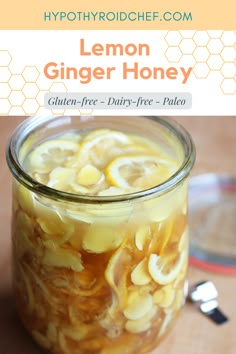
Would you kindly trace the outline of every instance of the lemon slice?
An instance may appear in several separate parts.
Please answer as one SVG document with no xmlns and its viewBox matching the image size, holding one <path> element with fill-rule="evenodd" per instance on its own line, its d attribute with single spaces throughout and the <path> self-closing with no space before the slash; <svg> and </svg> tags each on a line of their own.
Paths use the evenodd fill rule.
<svg viewBox="0 0 236 354">
<path fill-rule="evenodd" d="M 148 262 L 148 267 L 149 273 L 153 280 L 159 284 L 164 285 L 171 283 L 173 281 L 185 276 L 186 272 L 187 263 L 188 257 L 188 228 L 186 228 L 183 233 L 178 243 L 176 254 L 174 258 L 170 255 L 162 255 L 161 252 L 158 256 L 156 253 L 151 253 Z"/>
<path fill-rule="evenodd" d="M 165 159 L 165 160 L 159 158 L 155 155 L 126 155 L 119 157 L 115 158 L 107 167 L 105 172 L 107 178 L 111 185 L 122 188 L 126 188 L 132 186 L 138 187 L 142 189 L 145 188 L 149 188 L 162 182 L 167 179 L 177 170 L 177 166 L 175 162 L 170 160 Z"/>
<path fill-rule="evenodd" d="M 123 145 L 129 145 L 131 141 L 128 136 L 120 132 L 116 131 L 96 130 L 87 135 L 81 144 L 79 151 L 79 158 L 82 163 L 90 163 L 96 167 L 103 167 L 113 158 L 123 152 Z"/>
<path fill-rule="evenodd" d="M 115 299 L 116 297 L 118 301 L 121 308 L 126 304 L 127 300 L 127 292 L 128 294 L 127 283 L 128 275 L 130 267 L 131 257 L 127 248 L 126 247 L 126 242 L 124 241 L 118 249 L 114 252 L 109 261 L 104 274 L 107 282 L 115 294 Z"/>
<path fill-rule="evenodd" d="M 151 254 L 149 258 L 148 265 L 149 272 L 154 281 L 159 284 L 164 285 L 165 285 L 172 282 L 178 275 L 181 271 L 187 257 L 187 251 L 182 251 L 178 256 L 177 260 L 175 260 L 175 263 L 169 261 L 169 257 L 162 257 L 156 254 Z"/>
<path fill-rule="evenodd" d="M 62 167 L 76 155 L 77 155 L 79 148 L 79 144 L 75 143 L 75 142 L 57 139 L 47 141 L 41 144 L 32 151 L 29 157 L 29 170 L 33 172 L 44 173 L 48 173 L 55 167 Z"/>
</svg>

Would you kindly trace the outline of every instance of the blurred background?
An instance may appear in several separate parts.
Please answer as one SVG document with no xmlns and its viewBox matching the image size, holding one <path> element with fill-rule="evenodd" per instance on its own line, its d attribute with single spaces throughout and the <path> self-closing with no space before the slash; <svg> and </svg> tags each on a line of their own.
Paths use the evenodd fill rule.
<svg viewBox="0 0 236 354">
<path fill-rule="evenodd" d="M 236 175 L 236 165 L 234 156 L 236 153 L 236 116 L 234 117 L 226 116 L 228 117 L 206 117 L 203 116 L 199 117 L 172 117 L 187 129 L 191 135 L 196 145 L 197 157 L 195 165 L 193 170 L 192 175 L 206 173 L 210 172 L 215 173 L 223 173 Z"/>
</svg>

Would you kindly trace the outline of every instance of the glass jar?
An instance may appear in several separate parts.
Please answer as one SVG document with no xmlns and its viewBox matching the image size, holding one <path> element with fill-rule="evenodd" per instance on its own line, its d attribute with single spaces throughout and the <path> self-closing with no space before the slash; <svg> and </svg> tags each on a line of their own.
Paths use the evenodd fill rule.
<svg viewBox="0 0 236 354">
<path fill-rule="evenodd" d="M 148 353 L 156 347 L 162 337 L 171 326 L 184 302 L 184 289 L 188 260 L 187 192 L 188 176 L 195 160 L 195 150 L 190 135 L 180 126 L 171 120 L 154 117 L 114 117 L 42 117 L 25 120 L 13 133 L 9 141 L 7 152 L 7 162 L 14 177 L 13 186 L 13 214 L 12 233 L 13 255 L 13 282 L 17 309 L 24 325 L 39 345 L 53 353 L 62 354 L 101 354 Z M 74 131 L 81 133 L 98 128 L 107 128 L 120 130 L 126 133 L 136 133 L 164 146 L 170 155 L 179 162 L 180 167 L 176 173 L 163 183 L 152 188 L 130 194 L 111 196 L 99 196 L 78 195 L 53 189 L 32 179 L 24 168 L 24 161 L 29 152 L 42 141 L 63 132 Z"/>
</svg>

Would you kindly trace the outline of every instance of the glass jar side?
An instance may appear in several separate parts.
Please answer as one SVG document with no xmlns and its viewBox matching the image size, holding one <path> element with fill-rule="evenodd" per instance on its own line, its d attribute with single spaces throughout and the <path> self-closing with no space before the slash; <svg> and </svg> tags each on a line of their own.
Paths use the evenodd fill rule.
<svg viewBox="0 0 236 354">
<path fill-rule="evenodd" d="M 36 341 L 45 348 L 53 352 L 63 354 L 78 352 L 86 353 L 89 347 L 91 352 L 111 353 L 129 349 L 130 354 L 139 350 L 148 351 L 154 348 L 174 321 L 183 303 L 184 295 L 184 285 L 187 268 L 188 246 L 187 205 L 187 179 L 180 186 L 160 197 L 152 198 L 148 200 L 122 203 L 111 206 L 56 202 L 32 192 L 15 180 L 14 185 L 13 246 L 14 282 L 18 311 L 24 324 Z"/>
</svg>

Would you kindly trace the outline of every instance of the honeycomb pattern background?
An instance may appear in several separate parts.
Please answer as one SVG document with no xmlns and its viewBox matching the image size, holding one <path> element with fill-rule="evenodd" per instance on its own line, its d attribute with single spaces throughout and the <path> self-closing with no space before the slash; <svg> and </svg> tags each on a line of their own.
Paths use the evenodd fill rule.
<svg viewBox="0 0 236 354">
<path fill-rule="evenodd" d="M 184 65 L 192 66 L 194 75 L 198 79 L 206 79 L 211 75 L 215 75 L 221 90 L 224 95 L 234 95 L 236 91 L 236 31 L 188 31 L 168 31 L 165 36 L 165 41 L 167 48 L 165 52 L 165 56 L 169 63 L 178 63 Z M 11 54 L 8 50 L 0 50 L 0 114 L 17 115 L 27 115 L 40 114 L 44 109 L 44 94 L 47 92 L 66 92 L 69 90 L 63 82 L 48 82 L 40 72 L 36 66 L 29 65 L 22 68 L 21 72 L 14 72 L 11 65 L 13 61 Z M 52 110 L 51 114 L 80 114 L 80 110 Z M 89 112 L 83 111 L 85 114 Z"/>
<path fill-rule="evenodd" d="M 234 95 L 236 92 L 236 31 L 168 31 L 165 37 L 165 41 L 167 45 L 165 55 L 168 61 L 172 63 L 187 63 L 193 67 L 193 73 L 197 79 L 205 79 L 209 77 L 209 75 L 215 75 L 218 79 L 220 88 L 225 95 Z"/>
<path fill-rule="evenodd" d="M 0 114 L 19 115 L 25 115 L 40 114 L 44 106 L 44 94 L 48 92 L 64 92 L 69 91 L 63 82 L 50 82 L 47 84 L 36 66 L 25 66 L 20 73 L 16 73 L 11 70 L 11 65 L 13 58 L 8 50 L 0 50 Z"/>
</svg>

